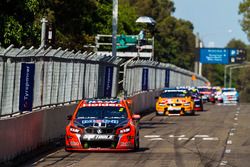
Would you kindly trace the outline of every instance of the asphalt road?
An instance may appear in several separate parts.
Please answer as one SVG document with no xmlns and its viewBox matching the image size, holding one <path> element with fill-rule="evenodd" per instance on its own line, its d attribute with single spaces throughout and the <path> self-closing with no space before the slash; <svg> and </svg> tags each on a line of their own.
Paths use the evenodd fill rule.
<svg viewBox="0 0 250 167">
<path fill-rule="evenodd" d="M 42 157 L 40 157 L 27 163 L 22 166 L 37 166 L 42 167 L 49 166 L 72 167 L 78 167 L 82 166 L 91 167 L 128 167 L 132 166 L 141 167 L 217 167 L 223 166 L 244 167 L 250 166 L 250 105 L 245 104 L 235 105 L 221 105 L 205 104 L 205 112 L 197 112 L 195 116 L 175 116 L 171 117 L 163 116 L 155 116 L 155 112 L 142 118 L 140 122 L 140 149 L 138 152 L 118 153 L 73 153 L 65 152 L 63 148 Z"/>
</svg>

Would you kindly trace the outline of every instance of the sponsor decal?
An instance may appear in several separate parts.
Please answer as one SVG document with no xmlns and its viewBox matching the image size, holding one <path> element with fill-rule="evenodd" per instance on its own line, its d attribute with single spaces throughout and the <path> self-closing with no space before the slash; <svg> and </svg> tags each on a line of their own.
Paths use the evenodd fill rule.
<svg viewBox="0 0 250 167">
<path fill-rule="evenodd" d="M 22 63 L 21 70 L 20 88 L 19 105 L 19 110 L 22 111 L 32 111 L 33 99 L 34 80 L 35 66 L 35 64 L 27 63 Z"/>
<path fill-rule="evenodd" d="M 130 142 L 120 142 L 119 146 L 120 145 L 122 147 L 132 147 L 134 145 Z"/>
<path fill-rule="evenodd" d="M 170 69 L 166 69 L 165 74 L 165 87 L 169 87 L 170 75 Z"/>
<path fill-rule="evenodd" d="M 83 125 L 84 124 L 95 123 L 99 123 L 114 124 L 119 124 L 119 121 L 117 120 L 110 120 L 107 119 L 103 120 L 83 120 L 81 121 Z"/>
<path fill-rule="evenodd" d="M 83 139 L 86 140 L 90 141 L 91 140 L 113 140 L 114 139 L 114 135 L 103 135 L 97 134 L 99 135 L 91 134 L 85 134 L 87 135 L 83 135 Z"/>
<path fill-rule="evenodd" d="M 148 73 L 149 70 L 146 68 L 143 68 L 142 75 L 142 90 L 148 90 L 148 75 L 149 71 Z"/>
<path fill-rule="evenodd" d="M 122 105 L 120 104 L 114 104 L 110 103 L 112 104 L 108 103 L 98 103 L 94 104 L 83 104 L 82 107 L 122 107 Z"/>
<path fill-rule="evenodd" d="M 110 66 L 107 66 L 105 72 L 104 87 L 104 97 L 109 97 L 109 99 L 112 95 L 112 91 L 113 77 L 113 73 L 114 67 Z"/>
</svg>

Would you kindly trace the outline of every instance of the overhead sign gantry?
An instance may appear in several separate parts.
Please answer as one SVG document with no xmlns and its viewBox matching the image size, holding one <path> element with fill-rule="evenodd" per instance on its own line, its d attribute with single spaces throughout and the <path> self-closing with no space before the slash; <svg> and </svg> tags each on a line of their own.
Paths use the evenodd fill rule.
<svg viewBox="0 0 250 167">
<path fill-rule="evenodd" d="M 245 49 L 227 48 L 200 48 L 200 62 L 203 64 L 227 64 L 242 63 L 242 62 L 246 61 L 247 54 Z"/>
</svg>

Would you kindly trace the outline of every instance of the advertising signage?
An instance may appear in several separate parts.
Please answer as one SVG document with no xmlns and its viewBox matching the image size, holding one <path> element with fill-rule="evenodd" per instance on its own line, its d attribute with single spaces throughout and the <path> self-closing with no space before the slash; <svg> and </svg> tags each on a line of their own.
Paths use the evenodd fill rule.
<svg viewBox="0 0 250 167">
<path fill-rule="evenodd" d="M 246 60 L 246 52 L 244 49 L 226 48 L 200 48 L 200 62 L 204 64 L 228 64 L 237 63 L 241 63 Z"/>
</svg>

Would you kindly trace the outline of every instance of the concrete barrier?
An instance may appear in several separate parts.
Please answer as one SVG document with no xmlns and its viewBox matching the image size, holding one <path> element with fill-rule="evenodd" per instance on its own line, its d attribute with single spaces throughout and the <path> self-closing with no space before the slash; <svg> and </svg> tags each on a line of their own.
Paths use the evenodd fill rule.
<svg viewBox="0 0 250 167">
<path fill-rule="evenodd" d="M 67 119 L 67 115 L 72 114 L 77 104 L 73 104 L 64 106 L 46 109 L 34 111 L 31 113 L 3 120 L 0 120 L 0 162 L 10 160 L 27 152 L 29 152 L 35 149 L 40 145 L 55 141 L 64 137 L 65 133 L 65 128 L 69 121 Z M 129 98 L 133 101 L 131 109 L 134 113 L 141 114 L 145 111 L 152 110 L 155 106 L 155 98 L 159 93 L 159 91 L 154 92 L 150 91 L 148 92 L 143 92 L 132 97 Z"/>
<path fill-rule="evenodd" d="M 47 143 L 63 137 L 65 133 L 65 127 L 68 123 L 67 116 L 68 115 L 72 114 L 77 104 L 70 104 L 72 105 L 63 106 L 41 110 L 34 111 L 34 112 L 3 120 L 0 120 L 0 163 L 5 161 L 10 160 L 22 154 L 30 151 L 36 149 L 39 145 Z"/>
<path fill-rule="evenodd" d="M 155 97 L 158 96 L 159 96 L 160 91 L 149 91 L 147 92 L 143 92 L 134 96 L 129 98 L 130 99 L 132 100 L 132 106 L 131 108 L 133 112 L 137 114 L 141 114 L 141 112 L 145 112 L 147 110 L 154 110 L 155 108 L 155 101 L 156 103 Z"/>
</svg>

